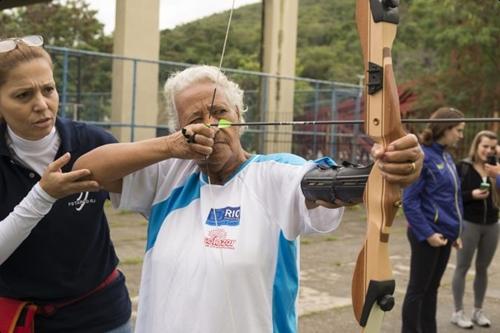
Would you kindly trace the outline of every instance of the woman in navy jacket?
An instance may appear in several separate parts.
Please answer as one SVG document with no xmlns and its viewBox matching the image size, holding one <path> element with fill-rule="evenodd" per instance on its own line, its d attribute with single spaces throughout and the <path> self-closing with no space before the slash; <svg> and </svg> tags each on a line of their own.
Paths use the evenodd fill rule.
<svg viewBox="0 0 500 333">
<path fill-rule="evenodd" d="M 131 307 L 123 275 L 116 270 L 118 259 L 110 239 L 109 229 L 103 209 L 104 203 L 108 196 L 95 181 L 86 180 L 90 170 L 71 171 L 74 161 L 80 156 L 98 146 L 116 141 L 110 134 L 101 129 L 57 117 L 59 99 L 54 82 L 51 57 L 43 48 L 42 36 L 28 36 L 0 40 L 0 314 L 6 315 L 11 304 L 17 300 L 33 302 L 40 307 L 35 317 L 36 332 L 67 332 L 76 333 L 131 332 L 129 322 Z M 0 326 L 8 325 L 2 316 Z"/>
<path fill-rule="evenodd" d="M 407 236 L 411 247 L 411 258 L 410 277 L 402 310 L 403 327 L 402 333 L 433 333 L 437 331 L 436 324 L 436 313 L 438 289 L 450 255 L 452 245 L 459 247 L 460 226 L 462 219 L 462 206 L 460 184 L 454 161 L 447 150 L 457 144 L 459 140 L 463 138 L 464 122 L 457 121 L 448 123 L 430 123 L 421 135 L 422 148 L 425 155 L 423 168 L 419 179 L 404 190 L 403 197 L 403 209 L 408 222 Z M 448 107 L 442 107 L 432 114 L 431 119 L 463 118 L 463 113 L 456 109 Z"/>
</svg>

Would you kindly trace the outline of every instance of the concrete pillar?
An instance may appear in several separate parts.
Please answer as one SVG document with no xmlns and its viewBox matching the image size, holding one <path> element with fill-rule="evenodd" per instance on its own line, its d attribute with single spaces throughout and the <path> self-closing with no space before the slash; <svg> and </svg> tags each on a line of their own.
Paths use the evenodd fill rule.
<svg viewBox="0 0 500 333">
<path fill-rule="evenodd" d="M 295 67 L 297 32 L 298 10 L 298 0 L 263 0 L 263 49 L 262 68 L 263 72 L 281 76 L 295 77 Z M 293 120 L 294 81 L 283 79 L 267 79 L 267 91 L 263 91 L 262 98 L 266 114 L 266 121 L 286 121 Z M 283 152 L 291 152 L 292 128 L 283 126 L 277 127 L 267 126 L 264 141 L 264 153 Z"/>
<path fill-rule="evenodd" d="M 126 60 L 113 60 L 112 99 L 112 121 L 122 123 L 134 123 L 138 125 L 157 125 L 159 90 L 158 64 L 145 63 Z M 114 54 L 134 58 L 149 60 L 158 60 L 160 39 L 159 30 L 159 0 L 138 1 L 134 0 L 116 0 L 116 21 L 114 35 Z M 130 127 L 114 127 L 112 132 L 121 142 L 155 137 L 155 129 L 133 128 L 133 135 Z"/>
</svg>

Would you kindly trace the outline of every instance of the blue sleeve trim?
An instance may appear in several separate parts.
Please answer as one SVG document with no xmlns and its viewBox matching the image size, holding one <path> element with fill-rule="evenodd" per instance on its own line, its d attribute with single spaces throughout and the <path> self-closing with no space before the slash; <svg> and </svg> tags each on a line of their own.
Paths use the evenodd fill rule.
<svg viewBox="0 0 500 333">
<path fill-rule="evenodd" d="M 330 167 L 337 166 L 337 164 L 332 158 L 328 157 L 324 157 L 313 161 L 319 166 L 321 166 Z"/>
<path fill-rule="evenodd" d="M 298 283 L 299 275 L 297 264 L 297 240 L 292 241 L 286 240 L 280 231 L 277 263 L 273 289 L 273 307 L 272 311 L 273 315 L 273 333 L 292 333 L 296 332 L 297 323 L 296 302 L 299 284 Z"/>
<path fill-rule="evenodd" d="M 285 153 L 275 153 L 277 154 L 262 155 L 258 155 L 254 160 L 254 162 L 260 162 L 273 161 L 285 164 L 296 165 L 304 165 L 306 162 L 306 160 L 299 156 L 293 154 Z"/>
<path fill-rule="evenodd" d="M 147 241 L 146 252 L 154 246 L 158 234 L 161 227 L 166 220 L 169 214 L 178 209 L 184 208 L 185 207 L 195 200 L 200 198 L 200 192 L 201 184 L 199 174 L 199 172 L 191 175 L 187 180 L 184 185 L 173 190 L 170 196 L 165 200 L 157 204 L 153 205 L 150 216 L 149 221 L 147 235 Z"/>
</svg>

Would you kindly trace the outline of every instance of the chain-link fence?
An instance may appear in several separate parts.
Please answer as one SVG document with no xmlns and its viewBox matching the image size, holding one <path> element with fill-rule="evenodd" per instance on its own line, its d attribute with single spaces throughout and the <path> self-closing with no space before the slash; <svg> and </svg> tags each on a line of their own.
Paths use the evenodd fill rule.
<svg viewBox="0 0 500 333">
<path fill-rule="evenodd" d="M 117 126 L 130 128 L 132 140 L 135 129 L 141 127 L 151 127 L 156 129 L 157 136 L 168 133 L 166 126 L 167 120 L 164 111 L 161 88 L 171 73 L 187 68 L 189 64 L 161 61 L 156 62 L 130 58 L 109 54 L 54 47 L 47 47 L 54 60 L 56 80 L 61 101 L 61 115 L 77 120 L 96 123 L 107 128 Z M 248 109 L 245 115 L 246 121 L 260 121 L 269 120 L 267 114 L 272 111 L 293 112 L 293 120 L 346 120 L 363 119 L 362 86 L 350 84 L 301 78 L 279 77 L 263 73 L 231 69 L 223 69 L 227 76 L 239 84 L 245 92 L 245 103 Z M 251 152 L 264 152 L 264 138 L 270 135 L 286 133 L 291 135 L 285 136 L 275 135 L 277 141 L 284 137 L 291 138 L 291 152 L 311 160 L 326 155 L 339 160 L 347 160 L 357 163 L 367 164 L 372 141 L 364 134 L 362 125 L 342 124 L 336 125 L 271 126 L 253 126 L 246 129 L 242 137 L 244 148 Z M 132 80 L 133 86 L 131 100 L 135 101 L 135 79 L 141 70 L 147 70 L 147 64 L 157 64 L 159 68 L 158 80 L 160 89 L 157 94 L 157 100 L 159 113 L 157 123 L 147 124 L 134 123 L 134 114 L 142 111 L 140 105 L 131 104 L 131 123 L 111 122 L 112 70 L 114 60 L 133 63 Z M 267 94 L 267 90 L 273 80 L 294 81 L 294 102 L 293 110 L 270 110 Z M 483 129 L 491 128 L 490 124 L 467 124 L 466 136 L 455 152 L 458 159 L 464 157 L 475 133 Z M 400 96 L 403 112 L 414 117 L 409 111 L 415 98 L 408 98 L 407 92 L 400 92 Z M 412 131 L 417 133 L 425 126 L 421 124 L 408 127 Z M 425 118 L 430 114 L 420 112 L 419 116 Z"/>
</svg>

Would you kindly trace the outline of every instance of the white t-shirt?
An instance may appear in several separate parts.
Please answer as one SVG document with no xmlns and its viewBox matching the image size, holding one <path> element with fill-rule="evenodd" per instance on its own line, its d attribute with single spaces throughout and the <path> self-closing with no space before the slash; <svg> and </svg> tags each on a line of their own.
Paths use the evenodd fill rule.
<svg viewBox="0 0 500 333">
<path fill-rule="evenodd" d="M 256 155 L 244 163 L 224 185 L 209 185 L 194 161 L 171 159 L 156 164 L 125 177 L 121 198 L 114 197 L 114 205 L 121 209 L 136 210 L 149 218 L 146 253 L 143 266 L 136 331 L 140 333 L 196 332 L 213 333 L 236 332 L 240 333 L 295 332 L 297 323 L 296 303 L 298 292 L 299 268 L 299 244 L 296 237 L 309 230 L 327 232 L 337 228 L 344 209 L 328 209 L 320 207 L 308 211 L 300 186 L 303 175 L 316 165 L 291 154 Z"/>
</svg>

